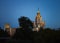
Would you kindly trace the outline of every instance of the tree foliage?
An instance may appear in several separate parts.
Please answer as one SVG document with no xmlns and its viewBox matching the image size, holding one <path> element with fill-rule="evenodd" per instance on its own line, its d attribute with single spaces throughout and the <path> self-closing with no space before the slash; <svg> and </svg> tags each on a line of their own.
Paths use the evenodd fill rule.
<svg viewBox="0 0 60 43">
<path fill-rule="evenodd" d="M 19 21 L 19 25 L 23 28 L 32 28 L 33 26 L 33 24 L 31 20 L 27 17 L 22 16 L 22 17 L 18 19 Z"/>
</svg>

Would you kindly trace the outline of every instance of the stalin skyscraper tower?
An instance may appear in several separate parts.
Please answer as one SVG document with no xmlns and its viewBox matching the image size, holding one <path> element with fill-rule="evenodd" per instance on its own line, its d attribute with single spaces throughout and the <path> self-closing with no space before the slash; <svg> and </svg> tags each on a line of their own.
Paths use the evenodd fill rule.
<svg viewBox="0 0 60 43">
<path fill-rule="evenodd" d="M 33 31 L 38 31 L 42 28 L 41 27 L 43 28 L 45 24 L 46 23 L 42 21 L 42 16 L 40 15 L 40 11 L 38 7 L 38 10 L 37 15 L 34 22 L 33 23 Z"/>
</svg>

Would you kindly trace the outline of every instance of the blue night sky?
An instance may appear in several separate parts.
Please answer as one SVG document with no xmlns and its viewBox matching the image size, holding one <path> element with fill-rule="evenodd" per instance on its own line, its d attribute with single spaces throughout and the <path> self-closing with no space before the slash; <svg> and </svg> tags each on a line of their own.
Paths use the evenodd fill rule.
<svg viewBox="0 0 60 43">
<path fill-rule="evenodd" d="M 5 23 L 9 23 L 13 29 L 14 28 L 19 27 L 18 20 L 19 17 L 24 16 L 25 16 L 29 18 L 33 21 L 35 20 L 36 14 L 38 10 L 38 7 L 40 9 L 40 13 L 42 17 L 43 21 L 45 21 L 45 25 L 46 23 L 45 27 L 55 28 L 59 28 L 60 26 L 60 0 L 0 0 L 0 27 L 2 27 L 3 28 Z"/>
</svg>

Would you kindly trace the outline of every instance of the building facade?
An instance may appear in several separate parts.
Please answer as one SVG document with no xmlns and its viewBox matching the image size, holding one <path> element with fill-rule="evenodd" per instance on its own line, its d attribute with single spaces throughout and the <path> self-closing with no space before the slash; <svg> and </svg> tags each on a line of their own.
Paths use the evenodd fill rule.
<svg viewBox="0 0 60 43">
<path fill-rule="evenodd" d="M 35 19 L 35 21 L 33 23 L 33 31 L 40 31 L 41 27 L 43 28 L 45 24 L 46 23 L 42 20 L 42 16 L 40 14 L 39 8 L 36 16 Z"/>
<path fill-rule="evenodd" d="M 10 24 L 6 23 L 4 26 L 4 31 L 5 31 L 11 36 L 13 36 L 15 34 L 16 30 L 16 28 L 11 28 Z"/>
</svg>

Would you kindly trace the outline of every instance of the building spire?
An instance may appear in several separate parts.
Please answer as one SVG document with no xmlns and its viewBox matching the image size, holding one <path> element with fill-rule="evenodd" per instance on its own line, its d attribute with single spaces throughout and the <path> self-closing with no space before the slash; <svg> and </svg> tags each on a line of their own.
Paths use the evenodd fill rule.
<svg viewBox="0 0 60 43">
<path fill-rule="evenodd" d="M 38 10 L 39 12 L 39 7 Z"/>
<path fill-rule="evenodd" d="M 38 7 L 38 12 L 36 13 L 40 13 L 40 11 Z"/>
</svg>

